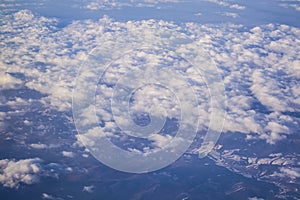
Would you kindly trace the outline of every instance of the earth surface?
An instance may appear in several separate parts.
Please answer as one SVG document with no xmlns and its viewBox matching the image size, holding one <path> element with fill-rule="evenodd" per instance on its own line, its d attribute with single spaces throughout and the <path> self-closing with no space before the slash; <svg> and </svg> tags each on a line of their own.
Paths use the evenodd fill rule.
<svg viewBox="0 0 300 200">
<path fill-rule="evenodd" d="M 223 0 L 69 0 L 65 1 L 51 0 L 1 0 L 0 8 L 0 199 L 5 200 L 34 199 L 67 200 L 117 199 L 198 200 L 229 200 L 300 199 L 300 0 Z M 145 173 L 130 173 L 117 170 L 100 159 L 103 154 L 107 159 L 114 155 L 97 144 L 99 138 L 107 137 L 111 143 L 129 154 L 147 155 L 165 148 L 175 137 L 180 127 L 191 126 L 198 124 L 195 134 L 185 151 L 175 156 L 173 162 Z M 126 118 L 118 110 L 114 110 L 113 103 L 121 102 L 116 91 L 122 92 L 128 82 L 133 89 L 127 104 L 131 111 L 129 116 L 136 125 L 144 128 L 161 115 L 166 118 L 160 130 L 141 138 L 129 132 L 125 132 L 117 125 L 126 125 Z M 79 111 L 76 102 L 84 98 L 75 92 L 82 87 L 81 91 L 93 91 L 96 110 L 96 115 Z M 105 59 L 110 63 L 93 88 L 91 76 L 82 83 L 78 77 L 102 63 Z M 205 157 L 200 156 L 204 139 L 216 126 L 221 127 L 222 132 L 211 145 Z M 227 115 L 220 118 L 211 117 L 213 103 L 223 104 Z M 190 63 L 192 51 L 205 55 L 202 63 Z M 210 83 L 222 83 L 217 88 L 224 89 L 224 93 L 213 96 Z M 78 126 L 78 117 L 82 126 L 99 127 L 98 132 L 84 132 Z M 180 89 L 175 90 L 180 83 L 178 74 L 187 79 L 190 86 L 182 85 Z M 152 80 L 166 84 L 148 84 L 138 87 L 139 81 Z M 189 140 L 178 137 L 168 155 L 173 155 L 176 144 Z M 189 67 L 195 64 L 202 72 L 202 78 Z M 209 74 L 220 77 L 219 81 L 209 82 Z M 195 92 L 197 103 L 191 101 L 190 88 Z M 177 71 L 166 76 L 162 69 L 171 69 Z M 151 70 L 141 76 L 138 71 L 144 68 Z M 96 65 L 92 65 L 93 52 L 96 52 Z M 180 97 L 185 97 L 188 103 L 180 103 Z M 143 165 L 132 161 L 131 167 Z M 152 111 L 152 105 L 161 106 Z M 116 94 L 115 102 L 109 99 Z M 205 65 L 207 56 L 211 62 Z M 132 44 L 137 45 L 135 49 L 130 48 Z M 117 162 L 117 168 L 124 165 Z M 189 117 L 185 121 L 180 117 Z M 115 89 L 120 85 L 120 90 Z"/>
</svg>

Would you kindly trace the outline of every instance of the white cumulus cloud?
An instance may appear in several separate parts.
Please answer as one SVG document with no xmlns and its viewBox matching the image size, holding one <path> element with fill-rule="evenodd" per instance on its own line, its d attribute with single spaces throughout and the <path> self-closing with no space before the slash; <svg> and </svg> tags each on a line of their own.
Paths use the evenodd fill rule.
<svg viewBox="0 0 300 200">
<path fill-rule="evenodd" d="M 31 159 L 27 159 L 15 161 L 16 160 L 10 160 L 6 159 L 0 160 L 0 182 L 6 187 L 15 188 L 19 187 L 20 184 L 32 184 L 38 182 L 39 178 L 39 174 L 41 173 L 42 169 L 40 165 L 42 161 L 42 160 L 38 158 L 35 158 Z"/>
</svg>

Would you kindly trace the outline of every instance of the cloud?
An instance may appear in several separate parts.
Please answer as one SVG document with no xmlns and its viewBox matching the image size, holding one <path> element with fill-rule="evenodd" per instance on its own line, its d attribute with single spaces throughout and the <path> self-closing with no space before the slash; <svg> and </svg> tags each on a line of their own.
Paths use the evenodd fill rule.
<svg viewBox="0 0 300 200">
<path fill-rule="evenodd" d="M 51 200 L 64 200 L 64 198 L 58 197 L 54 197 L 56 196 L 45 193 L 42 193 L 42 199 Z"/>
<path fill-rule="evenodd" d="M 285 175 L 283 176 L 287 176 L 291 178 L 291 179 L 295 179 L 300 177 L 300 168 L 281 168 L 280 171 L 281 172 Z"/>
<path fill-rule="evenodd" d="M 229 6 L 230 8 L 239 10 L 243 10 L 247 7 L 243 6 L 237 4 L 233 4 Z"/>
<path fill-rule="evenodd" d="M 278 5 L 284 8 L 292 8 L 296 10 L 296 11 L 300 11 L 299 1 L 297 0 L 288 1 L 286 0 L 283 0 L 279 1 L 284 3 L 281 3 Z"/>
<path fill-rule="evenodd" d="M 232 9 L 243 10 L 247 7 L 237 4 L 232 4 L 226 1 L 216 0 L 203 0 L 201 1 L 205 1 L 217 4 L 218 5 L 224 7 L 228 7 Z"/>
<path fill-rule="evenodd" d="M 36 149 L 46 149 L 57 148 L 61 146 L 61 144 L 51 144 L 37 143 L 33 143 L 29 145 L 31 148 Z"/>
<path fill-rule="evenodd" d="M 164 136 L 159 134 L 152 134 L 149 139 L 153 140 L 154 144 L 158 147 L 160 148 L 164 148 L 170 143 L 173 138 L 172 136 L 168 135 Z"/>
<path fill-rule="evenodd" d="M 31 21 L 34 17 L 34 15 L 28 10 L 22 10 L 18 12 L 17 12 L 13 15 L 15 20 L 18 21 Z"/>
<path fill-rule="evenodd" d="M 42 171 L 40 164 L 42 160 L 38 158 L 32 158 L 34 159 L 30 159 L 18 160 L 19 161 L 4 159 L 5 160 L 0 160 L 0 182 L 6 187 L 14 188 L 18 188 L 20 184 L 32 184 L 38 182 L 39 178 L 39 175 Z"/>
<path fill-rule="evenodd" d="M 16 78 L 15 78 L 7 73 L 0 72 L 0 90 L 4 90 L 13 89 L 20 87 L 22 83 L 22 81 Z M 0 68 L 1 70 L 1 66 Z"/>
<path fill-rule="evenodd" d="M 270 142 L 268 143 L 273 144 L 280 140 L 284 139 L 286 137 L 285 134 L 288 133 L 289 133 L 289 128 L 286 126 L 285 126 L 273 121 L 270 122 L 269 121 L 265 129 L 271 132 L 271 133 L 267 135 L 265 134 L 261 135 L 262 138 L 266 138 L 267 142 Z"/>
<path fill-rule="evenodd" d="M 114 0 L 102 0 L 98 1 L 94 1 L 90 2 L 86 5 L 83 7 L 90 10 L 106 10 L 114 8 L 120 8 L 127 5 L 129 5 L 131 4 L 119 2 Z"/>
<path fill-rule="evenodd" d="M 248 200 L 265 200 L 263 198 L 255 197 L 252 197 L 248 198 Z"/>
<path fill-rule="evenodd" d="M 280 99 L 278 99 L 278 93 L 281 89 L 276 85 L 278 85 L 277 81 L 274 79 L 269 79 L 269 81 L 266 81 L 266 77 L 263 71 L 264 70 L 257 69 L 259 70 L 254 71 L 252 75 L 252 79 L 253 83 L 250 89 L 262 104 L 267 106 L 278 111 L 283 111 L 287 109 L 288 109 L 288 107 L 286 103 Z"/>
<path fill-rule="evenodd" d="M 237 18 L 239 15 L 236 13 L 229 12 L 225 12 L 221 14 L 224 16 L 230 17 L 234 18 Z"/>
<path fill-rule="evenodd" d="M 62 151 L 62 155 L 66 157 L 73 158 L 74 157 L 74 153 L 69 151 Z"/>
<path fill-rule="evenodd" d="M 96 10 L 104 10 L 119 9 L 125 7 L 154 7 L 159 4 L 164 3 L 172 3 L 185 2 L 182 0 L 132 0 L 125 2 L 127 1 L 108 0 L 99 0 L 90 2 L 86 5 L 83 8 L 95 11 Z"/>
<path fill-rule="evenodd" d="M 95 187 L 94 185 L 89 185 L 91 186 L 84 186 L 82 191 L 84 192 L 91 193 L 94 191 Z"/>
<path fill-rule="evenodd" d="M 36 143 L 32 143 L 34 144 L 30 144 L 30 148 L 31 147 L 35 149 L 45 149 L 49 146 L 45 144 Z"/>
</svg>

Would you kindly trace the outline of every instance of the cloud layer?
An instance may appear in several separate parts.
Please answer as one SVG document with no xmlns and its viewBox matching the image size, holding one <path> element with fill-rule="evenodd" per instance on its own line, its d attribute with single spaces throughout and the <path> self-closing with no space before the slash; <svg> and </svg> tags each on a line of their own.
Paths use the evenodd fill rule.
<svg viewBox="0 0 300 200">
<path fill-rule="evenodd" d="M 300 29 L 291 26 L 271 24 L 249 28 L 241 25 L 226 24 L 218 25 L 206 25 L 194 23 L 179 24 L 163 21 L 150 20 L 119 22 L 105 16 L 97 21 L 87 20 L 74 22 L 62 28 L 58 27 L 58 20 L 35 15 L 31 11 L 23 10 L 11 15 L 7 15 L 0 27 L 1 37 L 0 68 L 3 73 L 0 74 L 1 90 L 16 90 L 21 87 L 40 92 L 44 97 L 34 100 L 41 103 L 44 107 L 61 111 L 71 111 L 72 90 L 78 70 L 81 64 L 87 57 L 90 51 L 105 41 L 111 40 L 117 37 L 125 43 L 130 41 L 127 32 L 140 37 L 146 37 L 145 41 L 149 41 L 159 38 L 152 35 L 156 33 L 172 32 L 178 35 L 182 34 L 191 38 L 195 44 L 199 45 L 207 51 L 216 64 L 218 71 L 223 77 L 226 90 L 227 116 L 224 128 L 224 134 L 230 133 L 245 134 L 246 142 L 259 141 L 266 145 L 275 145 L 298 134 L 300 105 L 300 91 L 298 85 L 300 77 Z M 9 160 L 1 160 L 1 183 L 8 187 L 17 187 L 20 183 L 31 184 L 38 180 L 36 175 L 40 173 L 38 165 L 40 161 L 28 159 L 19 161 Z M 202 124 L 202 130 L 206 130 L 209 120 L 208 96 L 203 81 L 199 77 L 195 76 L 190 80 L 199 83 L 194 92 L 200 95 L 198 108 L 201 113 L 199 119 Z M 283 156 L 275 162 L 282 163 L 288 163 L 275 173 L 273 177 L 288 177 L 292 180 L 299 178 L 299 171 L 297 167 L 290 167 L 289 159 Z M 115 130 L 116 124 L 107 123 L 102 127 L 104 132 L 88 132 L 87 142 L 94 142 L 89 138 L 108 136 Z M 171 54 L 161 58 L 152 54 L 145 55 L 141 53 L 136 59 L 148 59 L 160 62 L 164 59 L 171 63 L 181 65 L 183 61 L 174 60 Z M 14 99 L 1 98 L 1 103 L 13 108 L 21 107 L 27 105 L 29 101 L 18 97 Z M 158 135 L 152 134 L 152 144 L 159 148 L 168 144 L 173 134 Z M 166 108 L 171 108 L 170 113 L 175 112 L 179 109 L 168 98 L 162 99 Z M 99 108 L 98 113 L 104 121 L 110 119 L 109 109 Z M 82 114 L 87 123 L 100 123 L 88 111 Z M 140 99 L 146 96 L 151 99 L 158 94 L 140 91 L 135 98 Z M 31 143 L 31 148 L 44 149 L 49 147 L 39 143 Z M 98 90 L 105 96 L 110 94 L 110 88 L 104 86 Z M 150 101 L 135 105 L 135 109 L 140 110 L 153 102 Z M 107 77 L 113 80 L 117 74 L 118 70 L 107 72 Z M 71 157 L 76 155 L 67 150 L 60 153 L 64 156 Z M 0 124 L 6 118 L 9 113 L 0 112 Z M 127 57 L 125 61 L 134 64 L 137 60 Z M 270 164 L 268 159 L 261 159 L 256 162 Z M 124 60 L 119 60 L 115 65 L 122 65 Z M 132 147 L 130 150 L 140 152 Z M 193 75 L 193 70 L 187 72 Z M 162 39 L 154 42 L 161 43 Z M 183 55 L 185 49 L 181 49 Z M 19 175 L 14 176 L 11 172 Z"/>
<path fill-rule="evenodd" d="M 139 34 L 141 30 L 153 30 L 157 31 L 166 30 L 181 32 L 186 32 L 198 45 L 202 45 L 211 55 L 224 79 L 228 105 L 228 116 L 224 131 L 239 132 L 249 134 L 249 138 L 258 138 L 263 139 L 272 144 L 295 132 L 295 128 L 298 122 L 297 118 L 286 115 L 285 112 L 299 112 L 300 108 L 299 90 L 297 84 L 300 76 L 299 71 L 299 29 L 284 25 L 275 25 L 271 24 L 260 27 L 255 27 L 249 30 L 244 27 L 235 25 L 214 26 L 189 23 L 182 27 L 168 22 L 149 20 L 141 21 L 115 22 L 107 17 L 94 21 L 87 20 L 82 22 L 76 21 L 57 32 L 56 20 L 35 16 L 29 10 L 22 10 L 12 16 L 8 16 L 1 28 L 2 36 L 1 43 L 4 47 L 0 54 L 3 69 L 6 69 L 2 81 L 7 82 L 1 87 L 8 89 L 14 87 L 22 82 L 6 73 L 22 73 L 26 76 L 25 86 L 47 95 L 39 101 L 58 110 L 70 110 L 71 106 L 72 88 L 80 63 L 93 48 L 105 41 L 113 38 L 117 35 L 128 32 Z M 200 105 L 199 109 L 204 113 L 200 120 L 207 121 L 205 114 L 209 111 L 204 107 Z M 143 35 L 151 41 L 152 33 L 144 31 Z M 126 42 L 130 38 L 121 38 Z"/>
</svg>

